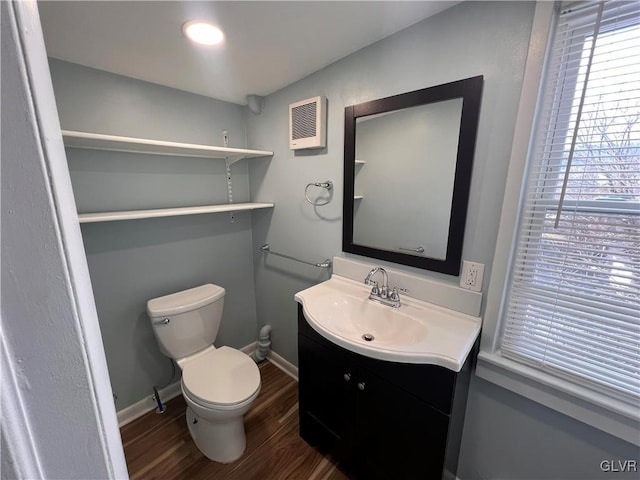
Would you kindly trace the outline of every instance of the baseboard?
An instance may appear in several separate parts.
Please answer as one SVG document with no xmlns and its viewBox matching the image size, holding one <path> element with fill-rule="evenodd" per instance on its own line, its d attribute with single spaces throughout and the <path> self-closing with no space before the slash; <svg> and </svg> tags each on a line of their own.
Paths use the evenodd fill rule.
<svg viewBox="0 0 640 480">
<path fill-rule="evenodd" d="M 298 381 L 298 368 L 278 354 L 270 350 L 268 353 L 266 358 L 277 367 L 285 373 L 290 376 L 295 380 Z M 257 342 L 254 342 L 242 348 L 241 350 L 248 355 L 252 355 L 255 351 L 257 347 Z"/>
<path fill-rule="evenodd" d="M 244 347 L 240 348 L 240 351 L 250 356 L 255 352 L 256 348 L 257 342 L 253 341 L 255 342 L 253 342 L 249 344 Z"/>
<path fill-rule="evenodd" d="M 151 395 L 130 406 L 124 408 L 117 412 L 117 416 L 119 428 L 131 422 L 158 407 Z M 297 381 L 298 379 L 298 368 L 286 360 L 275 352 L 270 351 L 267 358 L 272 363 Z M 181 394 L 180 380 L 164 388 L 159 391 L 160 397 L 163 402 L 167 402 Z M 239 350 L 248 355 L 252 355 L 256 348 L 256 342 L 252 342 Z"/>
<path fill-rule="evenodd" d="M 127 424 L 149 412 L 157 408 L 157 405 L 152 396 L 148 396 L 138 402 L 117 412 L 117 416 L 119 427 L 121 427 Z M 159 391 L 160 399 L 165 403 L 181 394 L 181 390 L 180 381 L 177 381 L 164 388 Z"/>
<path fill-rule="evenodd" d="M 157 408 L 157 404 L 150 395 L 136 403 L 117 412 L 117 416 L 119 427 L 121 427 L 127 424 L 149 412 Z M 176 397 L 181 394 L 180 380 L 164 388 L 159 391 L 160 397 L 163 402 L 166 402 Z M 246 354 L 250 355 L 256 350 L 256 342 L 253 342 L 239 349 Z"/>
<path fill-rule="evenodd" d="M 278 354 L 270 350 L 266 358 L 277 367 L 297 381 L 298 381 L 298 368 Z"/>
</svg>

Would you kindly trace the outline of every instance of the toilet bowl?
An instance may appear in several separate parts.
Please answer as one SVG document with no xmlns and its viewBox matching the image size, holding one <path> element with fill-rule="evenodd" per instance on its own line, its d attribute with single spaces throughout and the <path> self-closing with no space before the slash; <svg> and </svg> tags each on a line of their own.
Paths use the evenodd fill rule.
<svg viewBox="0 0 640 480">
<path fill-rule="evenodd" d="M 197 447 L 208 458 L 219 463 L 230 463 L 241 457 L 246 447 L 246 440 L 243 418 L 260 392 L 261 383 L 259 369 L 253 360 L 241 351 L 225 346 L 217 348 L 213 345 L 221 320 L 225 290 L 219 286 L 209 284 L 150 300 L 146 305 L 161 351 L 166 355 L 175 359 L 182 371 L 181 390 L 188 406 L 186 415 L 189 432 Z"/>
<path fill-rule="evenodd" d="M 183 376 L 181 384 L 182 393 L 188 406 L 187 419 L 189 430 L 196 445 L 202 453 L 210 459 L 222 463 L 230 463 L 240 458 L 246 447 L 243 416 L 249 409 L 260 390 L 260 380 L 259 369 L 252 359 L 240 351 L 227 347 L 211 349 L 201 356 L 183 365 Z"/>
</svg>

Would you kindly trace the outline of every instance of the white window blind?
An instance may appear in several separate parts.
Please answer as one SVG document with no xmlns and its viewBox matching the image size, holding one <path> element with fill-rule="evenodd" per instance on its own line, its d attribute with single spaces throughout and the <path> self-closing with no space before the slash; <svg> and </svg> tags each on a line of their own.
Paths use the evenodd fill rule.
<svg viewBox="0 0 640 480">
<path fill-rule="evenodd" d="M 500 349 L 502 355 L 620 400 L 637 405 L 640 398 L 640 2 L 608 1 L 575 4 L 559 14 L 549 55 L 543 91 L 539 103 L 538 124 L 529 162 L 517 236 L 503 313 Z"/>
</svg>

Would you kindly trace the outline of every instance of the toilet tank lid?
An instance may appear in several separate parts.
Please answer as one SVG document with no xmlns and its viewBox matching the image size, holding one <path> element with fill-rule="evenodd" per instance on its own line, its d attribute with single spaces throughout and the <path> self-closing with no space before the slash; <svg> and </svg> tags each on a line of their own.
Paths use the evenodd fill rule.
<svg viewBox="0 0 640 480">
<path fill-rule="evenodd" d="M 169 316 L 194 310 L 209 304 L 222 298 L 225 294 L 225 289 L 217 285 L 208 284 L 156 298 L 152 299 L 147 302 L 147 311 L 150 317 Z"/>
</svg>

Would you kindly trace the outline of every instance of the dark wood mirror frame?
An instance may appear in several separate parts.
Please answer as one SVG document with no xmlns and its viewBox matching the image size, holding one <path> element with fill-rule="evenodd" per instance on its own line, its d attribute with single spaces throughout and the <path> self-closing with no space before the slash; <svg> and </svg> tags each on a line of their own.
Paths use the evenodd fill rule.
<svg viewBox="0 0 640 480">
<path fill-rule="evenodd" d="M 483 83 L 483 75 L 465 79 L 355 105 L 345 107 L 344 173 L 343 226 L 343 251 L 373 258 L 453 275 L 459 276 L 471 180 Z M 449 227 L 446 256 L 444 260 L 418 256 L 356 244 L 353 240 L 356 121 L 359 118 L 457 98 L 463 99 Z"/>
</svg>

